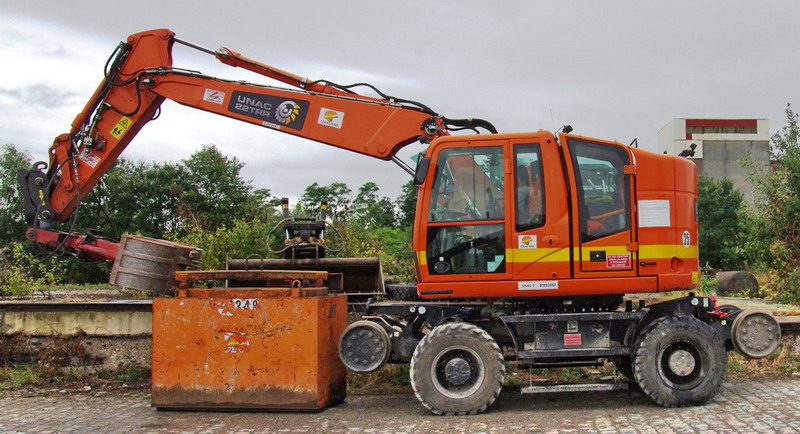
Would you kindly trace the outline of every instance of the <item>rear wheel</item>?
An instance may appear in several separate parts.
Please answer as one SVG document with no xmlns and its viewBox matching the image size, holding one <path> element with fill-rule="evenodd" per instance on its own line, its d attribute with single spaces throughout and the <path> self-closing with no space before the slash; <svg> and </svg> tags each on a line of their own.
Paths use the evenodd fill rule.
<svg viewBox="0 0 800 434">
<path fill-rule="evenodd" d="M 495 400 L 501 391 L 505 372 L 502 354 L 498 345 L 486 331 L 474 325 L 466 323 L 449 323 L 437 327 L 424 337 L 415 350 L 411 361 L 410 370 L 411 384 L 417 397 L 423 405 L 434 413 L 440 415 L 462 415 L 479 413 L 487 409 Z"/>
<path fill-rule="evenodd" d="M 718 391 L 725 377 L 727 369 L 727 355 L 723 343 L 719 340 L 710 326 L 694 317 L 686 316 L 669 316 L 657 320 L 644 331 L 635 348 L 633 368 L 635 378 L 640 388 L 658 404 L 667 407 L 679 407 L 702 404 L 712 398 Z"/>
</svg>

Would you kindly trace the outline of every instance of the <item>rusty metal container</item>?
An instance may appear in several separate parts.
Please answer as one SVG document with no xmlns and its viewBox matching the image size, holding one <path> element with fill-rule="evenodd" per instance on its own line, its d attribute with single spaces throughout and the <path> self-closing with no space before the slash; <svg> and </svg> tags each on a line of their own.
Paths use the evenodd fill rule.
<svg viewBox="0 0 800 434">
<path fill-rule="evenodd" d="M 115 260 L 110 277 L 110 283 L 123 287 L 149 291 L 158 294 L 173 294 L 175 288 L 174 273 L 181 270 L 200 268 L 200 260 L 201 250 L 191 245 L 139 236 L 123 235 L 119 244 L 119 252 Z"/>
<path fill-rule="evenodd" d="M 155 298 L 153 302 L 152 405 L 157 408 L 235 410 L 316 411 L 344 400 L 346 392 L 346 372 L 337 354 L 337 342 L 346 325 L 347 301 L 345 295 L 328 295 L 326 288 L 289 287 L 281 288 L 191 288 L 178 290 L 175 298 Z M 220 277 L 222 272 L 191 273 L 196 277 L 203 273 Z"/>
</svg>

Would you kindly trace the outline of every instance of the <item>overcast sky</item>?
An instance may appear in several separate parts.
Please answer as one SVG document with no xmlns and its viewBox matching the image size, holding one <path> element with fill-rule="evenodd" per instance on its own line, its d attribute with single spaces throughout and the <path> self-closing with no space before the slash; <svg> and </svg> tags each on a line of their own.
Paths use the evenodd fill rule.
<svg viewBox="0 0 800 434">
<path fill-rule="evenodd" d="M 100 81 L 103 65 L 116 44 L 133 32 L 168 27 L 181 39 L 214 49 L 223 45 L 248 57 L 306 77 L 345 83 L 366 81 L 395 96 L 420 101 L 450 118 L 475 117 L 491 120 L 501 132 L 533 131 L 571 123 L 576 133 L 628 143 L 636 137 L 642 147 L 656 151 L 656 132 L 672 118 L 768 118 L 772 132 L 785 124 L 785 103 L 798 103 L 800 68 L 800 2 L 706 1 L 496 1 L 341 1 L 148 1 L 0 1 L 0 143 L 11 143 L 43 160 L 54 137 L 65 132 Z M 158 120 L 147 125 L 122 155 L 127 158 L 151 161 L 180 161 L 204 144 L 215 144 L 225 153 L 246 162 L 244 176 L 278 196 L 298 197 L 309 183 L 346 182 L 354 191 L 366 181 L 377 181 L 383 195 L 395 197 L 409 177 L 396 165 L 184 107 L 167 101 Z M 176 45 L 174 66 L 199 70 L 212 75 L 270 84 L 266 78 L 222 65 L 209 56 Z M 412 145 L 399 155 L 405 159 L 422 148 Z"/>
</svg>

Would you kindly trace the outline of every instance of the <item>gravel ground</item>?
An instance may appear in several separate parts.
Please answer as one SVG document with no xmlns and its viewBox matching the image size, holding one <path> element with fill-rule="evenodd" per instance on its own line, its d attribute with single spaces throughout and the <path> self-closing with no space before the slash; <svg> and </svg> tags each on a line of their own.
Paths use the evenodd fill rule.
<svg viewBox="0 0 800 434">
<path fill-rule="evenodd" d="M 800 379 L 790 378 L 781 380 L 725 383 L 722 392 L 705 406 L 677 409 L 662 408 L 655 405 L 639 391 L 555 394 L 543 395 L 520 395 L 517 390 L 507 388 L 487 413 L 469 417 L 439 417 L 428 413 L 411 394 L 378 395 L 349 397 L 345 403 L 318 413 L 263 413 L 160 411 L 151 408 L 147 391 L 74 394 L 26 397 L 16 392 L 0 393 L 0 432 L 355 432 L 584 432 L 659 433 L 682 432 L 800 432 Z"/>
</svg>

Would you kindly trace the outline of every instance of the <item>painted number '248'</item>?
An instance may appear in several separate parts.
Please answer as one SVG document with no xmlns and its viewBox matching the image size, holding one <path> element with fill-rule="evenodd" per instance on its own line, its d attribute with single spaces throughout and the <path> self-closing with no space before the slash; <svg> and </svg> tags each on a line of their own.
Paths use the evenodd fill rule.
<svg viewBox="0 0 800 434">
<path fill-rule="evenodd" d="M 243 309 L 254 310 L 258 304 L 258 300 L 254 298 L 233 298 L 231 301 L 235 308 L 239 309 Z"/>
</svg>

